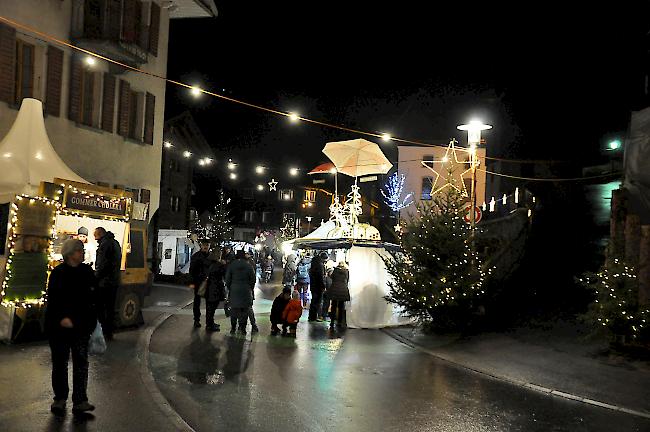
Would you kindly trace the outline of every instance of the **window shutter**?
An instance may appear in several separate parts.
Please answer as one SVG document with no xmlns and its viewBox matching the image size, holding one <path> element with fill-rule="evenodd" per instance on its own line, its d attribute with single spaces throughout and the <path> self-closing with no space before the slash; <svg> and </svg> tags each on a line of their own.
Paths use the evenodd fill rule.
<svg viewBox="0 0 650 432">
<path fill-rule="evenodd" d="M 0 23 L 0 100 L 5 102 L 14 103 L 15 71 L 15 51 L 16 47 L 15 28 Z"/>
<path fill-rule="evenodd" d="M 137 35 L 136 37 L 137 29 L 137 11 L 136 13 L 137 5 L 137 0 L 124 0 L 123 7 L 123 15 L 122 40 L 126 42 L 133 43 L 137 42 Z"/>
<path fill-rule="evenodd" d="M 155 107 L 155 96 L 152 94 L 147 92 L 146 95 L 145 120 L 144 133 L 144 142 L 148 144 L 153 144 L 154 125 Z"/>
<path fill-rule="evenodd" d="M 149 52 L 156 56 L 157 56 L 158 52 L 159 33 L 160 25 L 160 7 L 157 3 L 153 2 L 151 4 L 151 19 L 149 33 Z"/>
<path fill-rule="evenodd" d="M 118 125 L 118 132 L 121 136 L 128 137 L 129 135 L 130 105 L 130 96 L 131 98 L 130 86 L 128 82 L 120 80 L 119 100 Z"/>
<path fill-rule="evenodd" d="M 63 51 L 50 45 L 47 52 L 47 64 L 46 87 L 45 112 L 49 115 L 52 115 L 58 117 L 60 113 L 61 87 L 62 83 L 63 59 Z"/>
<path fill-rule="evenodd" d="M 107 38 L 110 40 L 117 41 L 120 39 L 121 23 L 121 18 L 122 14 L 121 9 L 121 0 L 107 0 Z"/>
<path fill-rule="evenodd" d="M 81 63 L 73 56 L 71 56 L 71 65 L 69 89 L 69 119 L 76 122 L 80 122 L 81 112 L 81 97 L 83 69 Z"/>
<path fill-rule="evenodd" d="M 115 95 L 116 85 L 116 80 L 115 76 L 104 72 L 104 83 L 102 105 L 102 129 L 113 134 L 114 128 Z"/>
</svg>

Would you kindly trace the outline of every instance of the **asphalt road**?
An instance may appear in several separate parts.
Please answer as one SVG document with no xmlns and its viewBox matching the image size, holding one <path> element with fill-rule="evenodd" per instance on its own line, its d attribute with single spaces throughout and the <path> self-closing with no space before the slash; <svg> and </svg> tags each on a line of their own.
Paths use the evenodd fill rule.
<svg viewBox="0 0 650 432">
<path fill-rule="evenodd" d="M 268 314 L 258 313 L 258 322 L 262 331 L 259 335 L 230 336 L 227 331 L 211 334 L 201 329 L 193 329 L 189 310 L 170 317 L 153 335 L 150 348 L 150 366 L 161 392 L 183 419 L 198 431 L 520 431 L 650 431 L 650 420 L 546 395 L 486 377 L 441 361 L 405 346 L 378 330 L 349 330 L 344 333 L 330 332 L 326 324 L 308 324 L 304 316 L 295 339 L 269 336 Z M 268 300 L 258 300 L 258 311 L 268 310 Z M 275 290 L 267 288 L 261 297 L 271 298 Z M 229 330 L 229 324 L 221 317 L 222 328 Z"/>
</svg>

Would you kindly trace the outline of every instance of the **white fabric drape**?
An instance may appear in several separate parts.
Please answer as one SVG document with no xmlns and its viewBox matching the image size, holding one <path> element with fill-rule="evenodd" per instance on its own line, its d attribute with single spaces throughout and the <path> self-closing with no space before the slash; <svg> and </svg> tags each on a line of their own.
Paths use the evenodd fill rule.
<svg viewBox="0 0 650 432">
<path fill-rule="evenodd" d="M 350 249 L 348 257 L 350 269 L 350 279 L 349 284 L 351 300 L 347 308 L 347 326 L 353 328 L 379 328 L 409 324 L 413 320 L 401 316 L 399 308 L 387 302 L 383 297 L 389 293 L 388 281 L 390 277 L 387 272 L 382 257 L 389 257 L 388 252 L 382 248 L 360 247 L 354 246 Z"/>
</svg>

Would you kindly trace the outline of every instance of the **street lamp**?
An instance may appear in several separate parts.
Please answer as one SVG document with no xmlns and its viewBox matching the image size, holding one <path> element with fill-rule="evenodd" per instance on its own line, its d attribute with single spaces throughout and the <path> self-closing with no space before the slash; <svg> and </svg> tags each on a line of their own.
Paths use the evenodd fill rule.
<svg viewBox="0 0 650 432">
<path fill-rule="evenodd" d="M 617 139 L 614 139 L 608 143 L 607 148 L 610 151 L 615 151 L 620 149 L 622 145 L 621 141 Z"/>
<path fill-rule="evenodd" d="M 298 168 L 290 168 L 290 170 L 289 171 L 291 176 L 297 176 L 298 174 L 298 170 L 299 172 Z"/>
<path fill-rule="evenodd" d="M 259 165 L 255 168 L 255 172 L 258 174 L 263 174 L 264 172 L 264 166 L 260 165 Z"/>
<path fill-rule="evenodd" d="M 457 126 L 457 130 L 467 131 L 468 137 L 468 143 L 470 150 L 470 161 L 472 173 L 471 192 L 470 222 L 472 230 L 474 230 L 476 223 L 475 219 L 476 197 L 476 169 L 479 162 L 477 158 L 476 150 L 481 141 L 481 131 L 492 129 L 491 125 L 484 124 L 478 120 L 473 120 L 466 124 Z"/>
</svg>

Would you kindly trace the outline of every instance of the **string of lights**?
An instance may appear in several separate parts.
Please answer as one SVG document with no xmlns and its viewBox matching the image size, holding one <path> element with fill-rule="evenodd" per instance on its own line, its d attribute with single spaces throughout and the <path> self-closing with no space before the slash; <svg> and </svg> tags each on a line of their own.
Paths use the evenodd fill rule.
<svg viewBox="0 0 650 432">
<path fill-rule="evenodd" d="M 429 143 L 422 141 L 396 137 L 384 132 L 371 132 L 308 118 L 294 112 L 285 112 L 227 96 L 160 75 L 117 61 L 111 58 L 80 47 L 24 24 L 0 15 L 0 21 L 33 34 L 37 35 L 43 39 L 85 54 L 93 58 L 97 58 L 134 72 L 146 75 L 189 90 L 194 96 L 207 95 L 258 110 L 288 118 L 292 122 L 302 121 L 324 127 L 381 139 L 386 142 L 391 141 L 422 146 L 446 148 L 446 145 Z M 486 159 L 512 163 L 565 163 L 568 161 L 546 160 L 520 160 L 485 156 Z M 199 160 L 199 165 L 208 165 L 208 158 L 203 158 Z M 185 151 L 190 157 L 191 152 Z"/>
</svg>

